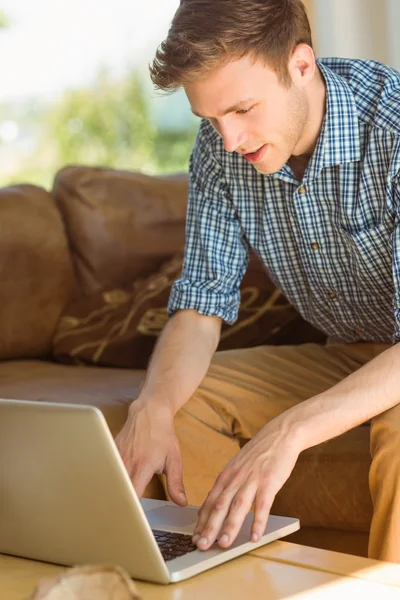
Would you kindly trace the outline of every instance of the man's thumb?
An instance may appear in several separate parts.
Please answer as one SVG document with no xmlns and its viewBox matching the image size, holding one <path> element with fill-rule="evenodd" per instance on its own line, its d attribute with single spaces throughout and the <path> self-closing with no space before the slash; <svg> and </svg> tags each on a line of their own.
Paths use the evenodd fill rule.
<svg viewBox="0 0 400 600">
<path fill-rule="evenodd" d="M 166 476 L 168 493 L 172 501 L 181 506 L 187 506 L 187 500 L 183 482 L 182 461 L 178 450 L 172 454 L 169 454 L 166 460 Z"/>
</svg>

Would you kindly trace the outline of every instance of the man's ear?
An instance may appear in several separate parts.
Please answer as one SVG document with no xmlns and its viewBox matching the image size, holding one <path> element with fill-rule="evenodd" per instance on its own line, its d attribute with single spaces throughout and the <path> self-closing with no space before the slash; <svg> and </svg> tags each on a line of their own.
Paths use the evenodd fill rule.
<svg viewBox="0 0 400 600">
<path fill-rule="evenodd" d="M 295 48 L 289 60 L 288 69 L 293 82 L 300 87 L 305 87 L 313 78 L 315 73 L 316 67 L 315 57 L 313 49 L 308 45 L 304 43 L 300 43 Z"/>
</svg>

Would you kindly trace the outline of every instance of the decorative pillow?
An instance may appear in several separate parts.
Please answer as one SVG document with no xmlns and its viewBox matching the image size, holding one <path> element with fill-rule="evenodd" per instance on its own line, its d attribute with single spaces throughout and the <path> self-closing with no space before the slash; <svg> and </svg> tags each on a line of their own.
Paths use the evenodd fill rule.
<svg viewBox="0 0 400 600">
<path fill-rule="evenodd" d="M 172 284 L 180 276 L 183 254 L 179 254 L 162 266 L 159 271 L 143 280 L 138 280 L 130 287 L 111 289 L 82 297 L 69 306 L 61 320 L 53 342 L 54 355 L 60 361 L 70 363 L 89 363 L 106 366 L 142 369 L 146 367 L 156 341 L 168 318 L 166 310 Z M 237 322 L 232 326 L 223 324 L 218 350 L 222 350 L 267 344 L 298 343 L 309 341 L 321 342 L 326 338 L 323 334 L 304 321 L 270 280 L 258 258 L 253 254 L 241 286 L 241 305 Z"/>
</svg>

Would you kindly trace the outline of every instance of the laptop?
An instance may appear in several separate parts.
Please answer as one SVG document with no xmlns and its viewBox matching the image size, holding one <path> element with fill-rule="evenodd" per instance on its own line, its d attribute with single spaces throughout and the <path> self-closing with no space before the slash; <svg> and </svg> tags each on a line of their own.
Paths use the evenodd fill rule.
<svg viewBox="0 0 400 600">
<path fill-rule="evenodd" d="M 80 564 L 96 564 L 121 565 L 134 578 L 165 584 L 186 579 L 295 531 L 299 529 L 299 519 L 270 516 L 264 535 L 257 543 L 249 542 L 252 516 L 248 515 L 236 540 L 229 549 L 221 549 L 215 543 L 208 551 L 200 551 L 190 542 L 197 520 L 197 506 L 179 507 L 171 502 L 138 498 L 103 415 L 99 409 L 90 406 L 15 400 L 0 400 L 0 553 L 70 566 Z"/>
</svg>

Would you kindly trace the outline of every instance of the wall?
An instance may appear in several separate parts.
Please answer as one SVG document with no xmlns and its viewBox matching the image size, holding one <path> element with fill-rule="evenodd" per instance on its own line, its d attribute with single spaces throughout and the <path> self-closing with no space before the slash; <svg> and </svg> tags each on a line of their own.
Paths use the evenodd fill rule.
<svg viewBox="0 0 400 600">
<path fill-rule="evenodd" d="M 312 4 L 311 9 L 314 43 L 317 56 L 335 56 L 374 59 L 385 63 L 400 70 L 400 38 L 398 34 L 398 27 L 400 23 L 400 0 L 311 0 Z"/>
</svg>

